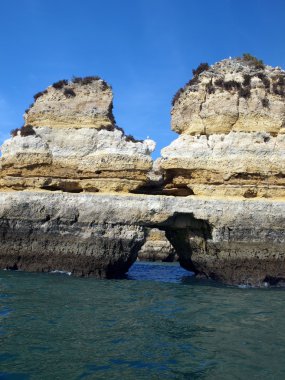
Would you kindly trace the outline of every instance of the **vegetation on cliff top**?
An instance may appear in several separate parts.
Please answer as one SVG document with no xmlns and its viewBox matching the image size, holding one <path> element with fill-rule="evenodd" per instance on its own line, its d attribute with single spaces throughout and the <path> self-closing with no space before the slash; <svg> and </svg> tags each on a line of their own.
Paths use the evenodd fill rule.
<svg viewBox="0 0 285 380">
<path fill-rule="evenodd" d="M 77 77 L 73 76 L 71 80 L 69 81 L 65 79 L 60 80 L 52 84 L 52 87 L 57 90 L 63 90 L 64 95 L 68 98 L 72 98 L 72 97 L 76 96 L 76 94 L 74 90 L 69 87 L 65 87 L 72 83 L 82 85 L 86 85 L 90 84 L 94 81 L 96 81 L 100 80 L 101 82 L 101 86 L 103 91 L 109 88 L 112 88 L 109 84 L 100 77 L 99 76 L 95 76 Z M 47 94 L 48 90 L 46 89 L 37 93 L 33 96 L 35 101 L 45 94 Z M 25 111 L 25 113 L 28 113 L 31 108 L 33 107 L 34 103 L 32 103 Z"/>
<path fill-rule="evenodd" d="M 217 86 L 223 90 L 230 91 L 234 90 L 238 92 L 239 97 L 247 99 L 251 96 L 251 79 L 255 76 L 259 78 L 262 82 L 266 91 L 281 96 L 285 96 L 285 78 L 284 74 L 279 74 L 274 77 L 268 78 L 264 71 L 265 66 L 263 61 L 248 53 L 244 53 L 241 57 L 236 57 L 235 59 L 256 70 L 251 74 L 244 74 L 242 83 L 233 80 L 227 81 L 222 77 L 218 78 L 213 82 L 214 77 L 206 86 L 206 91 L 210 94 L 214 94 Z M 193 78 L 177 91 L 172 100 L 172 107 L 189 85 L 193 85 L 198 83 L 199 75 L 210 68 L 208 63 L 201 63 L 197 68 L 192 70 L 193 74 Z M 269 107 L 269 101 L 265 97 L 262 102 L 264 107 Z"/>
<path fill-rule="evenodd" d="M 52 88 L 53 87 L 56 89 L 61 89 L 65 86 L 68 85 L 68 80 L 62 79 L 64 80 L 60 80 L 52 84 Z"/>
<path fill-rule="evenodd" d="M 37 93 L 33 96 L 35 101 L 42 96 L 47 93 L 47 90 L 43 90 L 45 91 L 41 91 Z"/>
<path fill-rule="evenodd" d="M 21 128 L 13 129 L 10 133 L 12 137 L 14 137 L 18 135 L 19 132 L 21 136 L 24 137 L 31 135 L 35 135 L 35 130 L 34 132 L 33 126 L 28 124 L 29 125 L 22 126 Z"/>
<path fill-rule="evenodd" d="M 242 57 L 237 59 L 240 59 L 245 62 L 253 66 L 257 69 L 264 69 L 265 67 L 263 60 L 257 58 L 249 53 L 243 53 Z"/>
<path fill-rule="evenodd" d="M 208 70 L 210 66 L 209 65 L 207 62 L 202 62 L 204 63 L 200 63 L 196 69 L 192 69 L 193 77 L 192 79 L 185 84 L 185 86 L 180 88 L 175 94 L 172 100 L 172 106 L 174 106 L 175 102 L 179 99 L 180 95 L 184 92 L 186 87 L 189 85 L 194 84 L 197 82 L 198 78 L 199 75 L 203 72 Z"/>
<path fill-rule="evenodd" d="M 76 95 L 76 94 L 73 89 L 69 88 L 65 88 L 64 91 L 64 95 L 68 98 L 75 97 Z"/>
</svg>

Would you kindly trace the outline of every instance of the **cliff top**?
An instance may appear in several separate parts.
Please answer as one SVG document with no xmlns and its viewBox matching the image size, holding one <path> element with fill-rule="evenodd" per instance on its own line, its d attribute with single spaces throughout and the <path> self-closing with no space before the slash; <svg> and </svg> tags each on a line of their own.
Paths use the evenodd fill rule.
<svg viewBox="0 0 285 380">
<path fill-rule="evenodd" d="M 251 87 L 251 80 L 258 78 L 262 83 L 265 89 L 277 95 L 284 96 L 285 98 L 285 71 L 278 67 L 274 67 L 264 64 L 262 60 L 257 59 L 249 54 L 245 54 L 241 57 L 231 58 L 222 60 L 210 66 L 206 62 L 200 64 L 197 68 L 192 70 L 193 74 L 193 78 L 185 84 L 185 86 L 179 89 L 173 97 L 172 103 L 173 107 L 179 99 L 180 95 L 189 89 L 192 91 L 197 91 L 199 84 L 202 84 L 206 80 L 208 92 L 214 91 L 215 87 L 231 90 L 235 89 L 240 90 L 242 97 L 250 96 L 249 92 Z M 242 89 L 246 89 L 243 93 Z"/>
<path fill-rule="evenodd" d="M 225 59 L 211 66 L 206 63 L 200 64 L 197 69 L 193 71 L 193 78 L 175 94 L 172 104 L 172 129 L 179 133 L 196 134 L 229 133 L 231 131 L 242 131 L 246 132 L 259 131 L 264 131 L 274 134 L 278 134 L 285 125 L 285 72 L 279 67 L 271 67 L 249 54 L 244 54 L 243 57 Z"/>
<path fill-rule="evenodd" d="M 61 80 L 48 87 L 47 89 L 34 95 L 35 102 L 24 113 L 25 125 L 51 127 L 55 128 L 74 127 L 83 127 L 106 128 L 116 125 L 112 111 L 113 107 L 113 95 L 111 86 L 99 77 L 95 76 L 90 77 L 75 77 L 71 80 Z"/>
</svg>

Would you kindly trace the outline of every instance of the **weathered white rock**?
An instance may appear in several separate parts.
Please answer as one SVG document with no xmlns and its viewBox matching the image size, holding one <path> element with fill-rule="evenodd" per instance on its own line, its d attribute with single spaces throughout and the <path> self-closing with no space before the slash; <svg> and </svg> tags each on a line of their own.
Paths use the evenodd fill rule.
<svg viewBox="0 0 285 380">
<path fill-rule="evenodd" d="M 176 98 L 172 112 L 172 127 L 182 135 L 162 151 L 162 157 L 152 166 L 151 154 L 155 144 L 152 140 L 136 141 L 116 127 L 112 113 L 112 93 L 110 87 L 98 79 L 79 80 L 50 87 L 37 99 L 34 105 L 25 115 L 26 127 L 3 145 L 0 164 L 0 267 L 36 271 L 66 270 L 78 275 L 109 277 L 123 274 L 136 259 L 149 231 L 158 228 L 173 245 L 183 266 L 199 275 L 234 284 L 261 285 L 265 282 L 272 284 L 285 283 L 285 200 L 284 193 L 285 179 L 284 114 L 285 72 L 267 66 L 263 68 L 241 60 L 225 60 L 215 65 L 195 78 Z M 152 246 L 162 251 L 169 243 L 156 239 Z M 71 194 L 73 192 L 115 192 L 119 194 Z M 149 195 L 132 195 L 123 193 L 140 191 Z M 154 195 L 160 194 L 193 195 L 187 197 Z"/>
<path fill-rule="evenodd" d="M 285 202 L 261 199 L 251 200 L 233 200 L 202 198 L 195 196 L 181 197 L 141 195 L 73 194 L 44 192 L 1 192 L 0 197 L 0 267 L 36 271 L 65 270 L 80 275 L 112 276 L 124 273 L 135 260 L 145 238 L 145 228 L 158 228 L 165 230 L 166 235 L 175 248 L 182 265 L 200 275 L 213 278 L 226 283 L 260 285 L 265 281 L 274 284 L 285 280 Z"/>
<path fill-rule="evenodd" d="M 268 66 L 256 69 L 255 65 L 241 59 L 227 59 L 210 66 L 209 70 L 203 71 L 194 81 L 190 81 L 176 98 L 172 111 L 172 129 L 178 133 L 197 134 L 213 134 L 228 133 L 232 131 L 239 132 L 255 132 L 262 131 L 276 134 L 284 130 L 285 120 L 285 109 L 284 96 L 280 95 L 284 89 L 285 71 Z M 244 95 L 247 90 L 249 95 Z"/>
<path fill-rule="evenodd" d="M 71 83 L 61 89 L 49 87 L 46 93 L 39 97 L 25 116 L 27 122 L 32 123 L 32 135 L 23 136 L 21 131 L 2 145 L 2 157 L 0 161 L 0 188 L 17 190 L 24 189 L 38 189 L 71 191 L 75 192 L 88 191 L 95 192 L 99 191 L 108 192 L 112 191 L 127 192 L 136 190 L 149 181 L 148 174 L 152 167 L 152 161 L 151 154 L 155 147 L 154 141 L 147 139 L 139 142 L 130 136 L 126 136 L 122 130 L 110 124 L 114 116 L 110 113 L 108 123 L 98 125 L 98 116 L 100 120 L 107 112 L 112 101 L 112 91 L 108 86 L 104 85 L 102 80 L 96 80 L 86 85 Z M 65 87 L 74 91 L 77 95 L 73 97 L 65 97 L 64 92 Z"/>
<path fill-rule="evenodd" d="M 190 194 L 212 196 L 225 196 L 264 197 L 281 198 L 285 197 L 285 72 L 281 70 L 267 66 L 258 69 L 255 64 L 241 59 L 231 59 L 219 62 L 200 74 L 187 84 L 176 97 L 172 110 L 172 128 L 182 135 L 162 151 L 161 169 L 165 171 L 166 182 L 165 190 L 173 194 Z"/>
<path fill-rule="evenodd" d="M 256 196 L 281 198 L 285 196 L 285 135 L 280 134 L 275 137 L 266 132 L 244 133 L 231 132 L 227 134 L 216 134 L 208 136 L 204 135 L 198 136 L 182 135 L 168 146 L 162 150 L 162 165 L 163 169 L 174 174 L 171 185 L 178 188 L 187 187 L 193 194 L 204 195 L 235 196 L 256 197 Z"/>
<path fill-rule="evenodd" d="M 24 115 L 26 125 L 51 127 L 54 128 L 95 128 L 110 127 L 114 125 L 114 118 L 112 113 L 113 103 L 113 96 L 111 87 L 103 80 L 97 77 L 81 78 L 75 83 L 72 81 L 59 81 L 53 86 L 48 87 L 45 91 L 36 95 L 35 103 L 31 107 Z"/>
<path fill-rule="evenodd" d="M 145 261 L 157 261 L 172 262 L 177 260 L 178 258 L 174 248 L 169 241 L 165 235 L 165 231 L 155 228 L 147 229 L 146 240 L 144 244 L 138 253 L 138 259 Z"/>
</svg>

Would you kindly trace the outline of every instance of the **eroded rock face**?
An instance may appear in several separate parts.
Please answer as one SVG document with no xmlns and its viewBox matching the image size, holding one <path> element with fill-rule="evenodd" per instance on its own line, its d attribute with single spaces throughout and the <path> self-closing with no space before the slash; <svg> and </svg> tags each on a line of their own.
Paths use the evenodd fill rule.
<svg viewBox="0 0 285 380">
<path fill-rule="evenodd" d="M 153 166 L 150 154 L 155 147 L 152 140 L 136 141 L 117 128 L 111 113 L 112 95 L 110 87 L 99 79 L 83 79 L 56 84 L 37 96 L 36 102 L 25 115 L 26 126 L 2 146 L 0 180 L 0 267 L 33 271 L 66 270 L 76 275 L 110 277 L 124 274 L 136 259 L 149 231 L 159 230 L 159 234 L 164 234 L 174 247 L 182 266 L 201 276 L 232 284 L 243 284 L 259 286 L 265 283 L 285 284 L 285 227 L 284 176 L 285 168 L 284 111 L 285 73 L 279 69 L 257 66 L 249 61 L 236 59 L 223 61 L 196 76 L 177 96 L 172 112 L 172 127 L 182 135 L 162 151 L 162 156 Z M 153 244 L 161 253 L 169 244 L 154 232 Z M 119 193 L 107 194 L 70 194 L 82 192 L 115 192 Z M 131 195 L 126 192 L 142 192 L 146 195 Z M 148 242 L 144 251 L 149 253 Z"/>
<path fill-rule="evenodd" d="M 192 197 L 173 197 L 145 195 L 72 194 L 45 192 L 0 192 L 0 267 L 36 271 L 66 270 L 76 275 L 92 275 L 108 277 L 125 273 L 137 257 L 139 251 L 144 242 L 147 228 L 158 228 L 163 230 L 175 248 L 181 264 L 186 268 L 201 276 L 212 278 L 230 284 L 243 284 L 260 286 L 266 282 L 276 284 L 285 282 L 285 202 L 262 199 L 248 200 L 234 199 L 230 201 L 223 199 Z"/>
<path fill-rule="evenodd" d="M 112 113 L 113 103 L 113 95 L 111 87 L 103 80 L 97 77 L 89 77 L 85 78 L 80 78 L 70 81 L 60 81 L 49 87 L 41 93 L 36 94 L 36 98 L 35 102 L 31 107 L 24 115 L 26 125 L 51 127 L 52 128 L 94 128 L 99 129 L 103 127 L 112 127 L 114 124 L 114 118 Z"/>
<path fill-rule="evenodd" d="M 136 190 L 148 181 L 147 174 L 152 166 L 151 152 L 155 149 L 155 144 L 152 140 L 138 141 L 124 134 L 123 130 L 115 126 L 112 111 L 112 90 L 104 81 L 96 79 L 78 83 L 68 82 L 60 88 L 49 87 L 43 94 L 36 99 L 35 103 L 25 114 L 26 126 L 3 144 L 2 149 L 0 180 L 0 188 L 16 190 L 30 189 L 59 190 L 73 192 L 80 192 L 85 191 L 96 192 L 100 191 L 107 192 L 127 192 Z M 25 135 L 27 128 L 31 129 L 32 134 Z"/>
<path fill-rule="evenodd" d="M 138 259 L 148 261 L 157 261 L 170 262 L 177 261 L 178 257 L 173 246 L 171 244 L 165 235 L 165 231 L 155 228 L 147 229 L 146 240 L 138 254 Z"/>
<path fill-rule="evenodd" d="M 257 67 L 253 62 L 240 59 L 230 59 L 219 62 L 197 76 L 184 87 L 176 97 L 172 111 L 172 129 L 182 135 L 162 151 L 161 167 L 166 171 L 166 184 L 165 188 L 169 193 L 185 195 L 190 194 L 212 196 L 230 196 L 283 198 L 285 193 L 285 72 L 278 68 L 273 68 L 269 66 Z"/>
<path fill-rule="evenodd" d="M 284 132 L 285 112 L 284 96 L 285 72 L 279 68 L 275 68 L 268 66 L 261 67 L 248 60 L 236 58 L 221 61 L 211 66 L 190 81 L 176 98 L 172 111 L 172 129 L 179 133 L 212 135 L 232 132 L 258 132 L 262 131 L 274 134 Z"/>
<path fill-rule="evenodd" d="M 93 207 L 91 198 L 82 197 L 72 198 L 72 194 L 64 195 L 52 193 L 15 192 L 11 193 L 0 193 L 0 233 L 1 237 L 0 248 L 0 268 L 15 269 L 36 272 L 48 272 L 56 270 L 70 272 L 77 276 L 95 276 L 101 278 L 106 278 L 119 276 L 125 273 L 137 258 L 137 254 L 144 241 L 144 231 L 142 226 L 126 224 L 112 224 L 112 217 L 107 210 L 106 199 L 102 199 L 100 203 Z M 107 201 L 113 201 L 111 197 Z"/>
</svg>

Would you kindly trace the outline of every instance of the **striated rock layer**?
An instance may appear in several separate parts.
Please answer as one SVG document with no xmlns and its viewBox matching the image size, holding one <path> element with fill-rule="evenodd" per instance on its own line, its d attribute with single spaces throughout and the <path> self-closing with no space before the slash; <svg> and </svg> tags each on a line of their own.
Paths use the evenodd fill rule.
<svg viewBox="0 0 285 380">
<path fill-rule="evenodd" d="M 248 59 L 231 59 L 222 61 L 195 75 L 193 79 L 175 95 L 172 111 L 172 129 L 182 135 L 162 151 L 161 167 L 165 171 L 166 181 L 165 188 L 169 193 L 185 195 L 189 194 L 213 196 L 241 196 L 247 198 L 261 197 L 274 198 L 283 198 L 285 193 L 285 71 L 278 68 L 257 64 L 253 57 Z"/>
<path fill-rule="evenodd" d="M 284 284 L 285 278 L 285 179 L 285 73 L 280 69 L 266 66 L 252 57 L 246 55 L 243 59 L 225 60 L 210 67 L 205 64 L 194 72 L 194 78 L 175 96 L 172 111 L 172 128 L 182 135 L 162 151 L 162 157 L 153 164 L 150 156 L 155 144 L 152 140 L 136 141 L 116 126 L 112 113 L 112 90 L 105 82 L 96 77 L 76 78 L 71 81 L 60 81 L 34 97 L 36 101 L 25 114 L 25 127 L 13 133 L 13 137 L 3 144 L 0 165 L 0 267 L 34 271 L 66 270 L 76 275 L 110 277 L 124 274 L 137 258 L 140 250 L 147 239 L 142 252 L 148 254 L 150 245 L 161 253 L 169 244 L 160 240 L 165 235 L 178 255 L 181 265 L 198 275 L 231 284 L 246 284 L 258 286 L 265 283 Z M 70 194 L 91 192 L 96 194 Z M 144 194 L 124 194 L 131 192 Z"/>
<path fill-rule="evenodd" d="M 152 166 L 151 152 L 155 149 L 155 144 L 152 140 L 138 141 L 124 134 L 123 130 L 115 126 L 112 110 L 112 90 L 103 80 L 93 79 L 85 80 L 81 78 L 74 83 L 70 82 L 55 84 L 36 97 L 36 101 L 25 114 L 26 125 L 20 130 L 13 132 L 15 136 L 5 142 L 2 147 L 2 157 L 0 163 L 0 188 L 17 190 L 30 189 L 57 190 L 72 192 L 79 192 L 118 191 L 127 192 L 136 190 L 148 181 L 147 174 Z"/>
<path fill-rule="evenodd" d="M 146 228 L 158 228 L 165 231 L 166 235 L 176 249 L 181 265 L 197 274 L 228 283 L 237 284 L 260 285 L 264 283 L 278 284 L 285 281 L 285 203 L 281 201 L 264 200 L 228 200 L 194 197 L 173 197 L 142 195 L 75 194 L 39 192 L 1 192 L 0 197 L 0 267 L 36 271 L 65 270 L 77 275 L 93 275 L 108 277 L 125 273 L 137 257 L 139 251 L 145 240 Z"/>
<path fill-rule="evenodd" d="M 55 83 L 42 92 L 35 95 L 35 103 L 26 111 L 24 116 L 26 125 L 43 126 L 54 128 L 94 128 L 99 129 L 103 127 L 112 127 L 114 124 L 114 118 L 112 113 L 113 103 L 113 96 L 111 87 L 103 80 L 98 77 L 87 77 L 85 78 L 75 78 L 71 81 L 63 80 Z"/>
<path fill-rule="evenodd" d="M 144 244 L 138 253 L 138 259 L 146 261 L 157 261 L 170 262 L 177 261 L 178 257 L 173 246 L 171 244 L 165 235 L 165 231 L 155 228 L 147 229 L 146 240 Z"/>
</svg>

